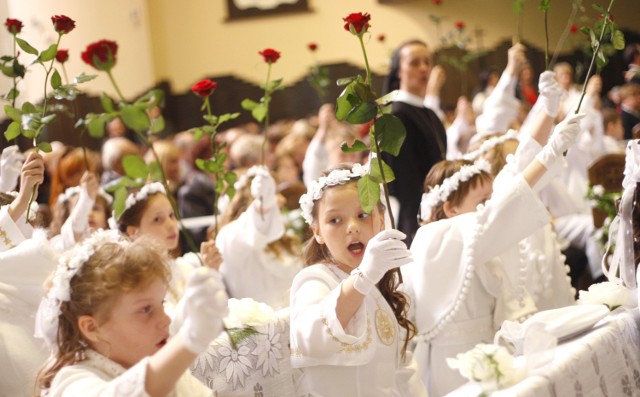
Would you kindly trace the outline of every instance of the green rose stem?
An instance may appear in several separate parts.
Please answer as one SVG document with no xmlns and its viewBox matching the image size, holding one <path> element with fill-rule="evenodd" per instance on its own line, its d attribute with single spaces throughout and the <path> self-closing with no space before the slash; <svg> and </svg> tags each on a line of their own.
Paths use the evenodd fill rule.
<svg viewBox="0 0 640 397">
<path fill-rule="evenodd" d="M 264 127 L 264 137 L 261 150 L 261 165 L 265 166 L 266 150 L 267 140 L 268 136 L 269 118 L 269 107 L 271 96 L 269 85 L 271 70 L 272 62 L 268 60 L 268 65 L 267 76 L 265 86 L 265 102 L 266 109 Z"/>
<path fill-rule="evenodd" d="M 214 202 L 214 236 L 217 236 L 218 230 L 218 206 L 219 194 L 215 193 L 213 198 Z M 208 95 L 204 100 L 205 104 L 206 111 L 208 116 L 208 119 L 211 120 L 212 115 L 210 103 Z M 210 139 L 211 141 L 211 149 L 212 153 L 217 153 L 217 149 L 215 140 L 215 136 L 217 133 L 217 128 L 216 131 L 212 134 Z M 218 177 L 216 174 L 216 178 Z"/>
<path fill-rule="evenodd" d="M 376 142 L 375 147 L 376 156 L 378 160 L 378 164 L 387 208 L 392 229 L 396 228 L 393 214 L 391 211 L 391 207 L 386 179 L 383 168 L 381 152 L 378 144 Z M 370 67 L 363 39 L 363 33 L 357 34 L 364 57 L 366 74 L 365 83 L 371 91 Z M 374 125 L 372 124 L 369 129 L 370 141 L 375 143 Z M 403 283 L 402 275 L 398 267 L 392 271 L 397 275 L 399 283 Z M 377 105 L 379 114 L 382 111 L 380 105 Z"/>
<path fill-rule="evenodd" d="M 53 65 L 55 61 L 55 56 L 51 60 L 48 68 L 42 63 L 41 63 L 45 70 L 44 88 L 44 92 L 43 107 L 41 117 L 44 117 L 46 114 L 48 102 L 47 93 L 47 88 L 50 74 L 53 69 Z M 31 194 L 27 208 L 26 222 L 28 222 L 30 215 L 31 206 L 38 192 L 39 185 L 37 184 L 33 186 Z M 38 152 L 37 140 L 45 124 L 40 124 L 34 134 L 33 141 L 33 146 L 37 154 Z M 57 49 L 61 40 L 63 33 L 59 33 L 58 38 L 56 44 L 56 49 Z"/>
<path fill-rule="evenodd" d="M 586 90 L 588 82 L 590 76 L 598 53 L 599 53 L 601 45 L 609 18 L 610 12 L 615 0 L 611 0 L 606 12 L 606 13 L 603 17 L 603 21 L 600 34 L 597 45 L 593 53 L 589 68 L 585 77 L 584 83 L 583 84 L 581 96 L 579 102 L 575 111 L 576 115 L 579 112 L 581 105 L 586 94 Z"/>
<path fill-rule="evenodd" d="M 15 105 L 17 97 L 17 82 L 16 77 L 14 72 L 14 75 L 12 79 L 13 81 L 13 90 L 12 107 L 15 108 Z M 16 44 L 17 46 L 16 37 L 17 33 L 13 33 L 13 53 L 14 61 L 18 62 L 17 61 L 17 51 Z M 16 136 L 16 144 L 18 138 Z"/>
<path fill-rule="evenodd" d="M 544 19 L 545 41 L 545 70 L 549 70 L 549 43 L 548 22 L 548 8 L 544 8 Z"/>
<path fill-rule="evenodd" d="M 180 227 L 180 231 L 187 242 L 191 250 L 195 253 L 199 251 L 196 247 L 194 242 L 182 223 L 182 219 L 177 207 L 177 205 L 169 188 L 165 174 L 158 155 L 153 146 L 145 135 L 137 131 L 136 133 L 142 141 L 148 148 L 151 152 L 156 162 L 158 163 L 161 176 L 161 182 L 164 188 L 167 193 L 167 197 L 173 210 Z M 107 73 L 121 101 L 126 102 L 124 97 L 110 71 L 109 69 Z M 223 329 L 228 336 L 233 349 L 237 351 L 237 344 L 229 329 L 223 323 Z M 201 256 L 196 254 L 195 256 L 203 267 L 205 266 Z"/>
</svg>

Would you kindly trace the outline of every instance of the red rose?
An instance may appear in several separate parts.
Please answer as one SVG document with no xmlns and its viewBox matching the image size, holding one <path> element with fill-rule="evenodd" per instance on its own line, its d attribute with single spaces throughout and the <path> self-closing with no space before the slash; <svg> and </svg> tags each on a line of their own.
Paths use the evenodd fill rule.
<svg viewBox="0 0 640 397">
<path fill-rule="evenodd" d="M 387 39 L 386 38 L 385 34 L 379 34 L 377 38 L 379 42 L 383 42 Z"/>
<path fill-rule="evenodd" d="M 438 5 L 438 6 L 441 5 L 441 0 L 433 0 L 433 4 Z"/>
<path fill-rule="evenodd" d="M 615 16 L 612 14 L 610 14 L 609 17 L 610 21 L 613 22 L 615 21 Z"/>
<path fill-rule="evenodd" d="M 56 15 L 51 18 L 52 22 L 56 31 L 60 34 L 66 34 L 72 31 L 75 27 L 75 21 L 68 17 L 63 15 Z"/>
<path fill-rule="evenodd" d="M 366 32 L 371 27 L 369 23 L 371 18 L 369 13 L 353 13 L 342 19 L 345 23 L 344 27 L 346 31 L 352 32 L 349 26 L 353 26 L 355 34 L 362 34 Z"/>
<path fill-rule="evenodd" d="M 208 80 L 202 80 L 193 85 L 191 89 L 197 95 L 204 98 L 210 96 L 217 87 L 217 83 L 207 79 Z"/>
<path fill-rule="evenodd" d="M 23 23 L 19 20 L 15 19 L 7 18 L 5 22 L 5 25 L 10 34 L 15 34 L 20 33 L 23 26 Z"/>
<path fill-rule="evenodd" d="M 59 63 L 65 63 L 68 59 L 69 58 L 69 54 L 68 50 L 64 49 L 62 49 L 57 51 L 55 58 Z"/>
<path fill-rule="evenodd" d="M 262 51 L 258 53 L 263 56 L 265 62 L 268 63 L 275 63 L 280 57 L 281 53 L 275 50 L 270 48 L 267 48 Z"/>
<path fill-rule="evenodd" d="M 455 23 L 455 27 L 459 30 L 463 30 L 465 27 L 465 23 L 461 21 L 459 21 Z"/>
<path fill-rule="evenodd" d="M 318 47 L 316 43 L 309 43 L 307 46 L 310 51 L 314 52 L 316 51 Z"/>
<path fill-rule="evenodd" d="M 108 71 L 115 65 L 118 46 L 116 42 L 108 40 L 100 40 L 100 41 L 90 44 L 81 55 L 83 61 L 88 64 L 99 70 Z"/>
<path fill-rule="evenodd" d="M 578 26 L 576 24 L 572 24 L 570 27 L 570 32 L 572 33 L 576 33 L 578 30 Z"/>
</svg>

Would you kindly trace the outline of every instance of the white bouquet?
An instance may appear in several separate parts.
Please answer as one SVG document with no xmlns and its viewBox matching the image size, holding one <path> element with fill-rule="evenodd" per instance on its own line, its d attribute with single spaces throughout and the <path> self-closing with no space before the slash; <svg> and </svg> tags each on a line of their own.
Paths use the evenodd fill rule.
<svg viewBox="0 0 640 397">
<path fill-rule="evenodd" d="M 224 319 L 224 322 L 227 328 L 242 328 L 247 326 L 254 327 L 268 323 L 274 316 L 274 310 L 268 305 L 264 303 L 256 301 L 250 298 L 246 298 L 238 299 L 232 298 L 228 300 L 229 316 Z"/>
<path fill-rule="evenodd" d="M 447 358 L 447 363 L 450 368 L 459 370 L 460 374 L 471 381 L 479 383 L 484 391 L 494 391 L 511 385 L 516 383 L 523 378 L 523 372 L 514 366 L 514 357 L 509 353 L 505 347 L 493 344 L 478 344 L 473 349 L 461 354 L 458 354 L 455 359 L 451 358 Z"/>
<path fill-rule="evenodd" d="M 579 291 L 579 295 L 578 304 L 599 304 L 606 305 L 611 311 L 621 306 L 628 307 L 632 307 L 636 304 L 634 296 L 629 289 L 613 282 L 608 281 L 591 285 L 588 289 L 588 291 Z"/>
</svg>

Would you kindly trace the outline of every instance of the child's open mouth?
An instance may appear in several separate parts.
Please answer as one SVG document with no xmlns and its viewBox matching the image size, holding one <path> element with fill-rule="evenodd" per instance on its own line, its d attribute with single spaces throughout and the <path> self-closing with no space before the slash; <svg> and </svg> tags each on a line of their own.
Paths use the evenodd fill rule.
<svg viewBox="0 0 640 397">
<path fill-rule="evenodd" d="M 360 242 L 353 242 L 349 244 L 348 249 L 352 254 L 356 255 L 360 255 L 364 250 L 364 245 Z"/>
<path fill-rule="evenodd" d="M 158 343 L 155 345 L 159 348 L 162 348 L 167 343 L 168 339 L 169 338 L 165 338 Z"/>
</svg>

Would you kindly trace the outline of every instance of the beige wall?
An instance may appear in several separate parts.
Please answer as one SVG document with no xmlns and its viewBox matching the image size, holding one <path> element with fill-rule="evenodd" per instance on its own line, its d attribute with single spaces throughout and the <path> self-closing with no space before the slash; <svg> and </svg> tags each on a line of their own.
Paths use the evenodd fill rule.
<svg viewBox="0 0 640 397">
<path fill-rule="evenodd" d="M 57 38 L 50 21 L 51 14 L 66 14 L 77 21 L 77 29 L 63 38 L 61 47 L 70 49 L 71 59 L 67 65 L 70 78 L 82 72 L 93 73 L 92 69 L 81 61 L 80 54 L 90 42 L 105 38 L 119 43 L 118 65 L 113 72 L 126 97 L 130 97 L 141 93 L 160 80 L 168 80 L 176 91 L 186 90 L 199 78 L 233 73 L 247 80 L 259 82 L 265 78 L 266 68 L 257 52 L 267 46 L 282 51 L 282 59 L 273 67 L 273 77 L 285 77 L 285 84 L 293 82 L 305 75 L 313 59 L 306 46 L 310 41 L 319 44 L 317 56 L 322 63 L 347 62 L 363 65 L 362 57 L 357 39 L 342 29 L 342 17 L 351 12 L 366 11 L 372 14 L 372 27 L 367 49 L 372 67 L 380 72 L 384 72 L 390 50 L 405 38 L 418 37 L 436 44 L 435 27 L 428 17 L 431 13 L 446 17 L 442 30 L 452 29 L 455 20 L 465 21 L 469 29 L 484 28 L 484 44 L 489 47 L 512 36 L 515 30 L 515 22 L 511 10 L 512 0 L 443 0 L 440 7 L 434 6 L 431 0 L 409 0 L 390 5 L 379 4 L 378 0 L 309 0 L 313 12 L 226 22 L 226 0 L 0 0 L 0 16 L 20 19 L 26 24 L 21 36 L 39 49 L 44 49 Z M 537 10 L 537 1 L 528 1 L 524 22 L 524 39 L 543 48 L 543 30 L 542 13 Z M 640 16 L 639 0 L 619 0 L 614 8 L 617 22 L 623 27 L 637 29 Z M 551 40 L 555 43 L 569 13 L 571 0 L 553 0 L 550 16 Z M 29 76 L 19 85 L 24 99 L 37 100 L 42 97 L 43 75 L 41 68 L 32 67 Z M 99 78 L 85 85 L 89 92 L 113 91 L 105 73 L 99 73 Z M 10 53 L 10 36 L 3 32 L 0 36 L 0 48 L 3 54 Z M 10 80 L 0 76 L 0 92 L 8 92 Z M 375 39 L 382 32 L 388 37 L 384 45 Z M 20 60 L 27 64 L 32 57 L 23 53 Z"/>
</svg>

